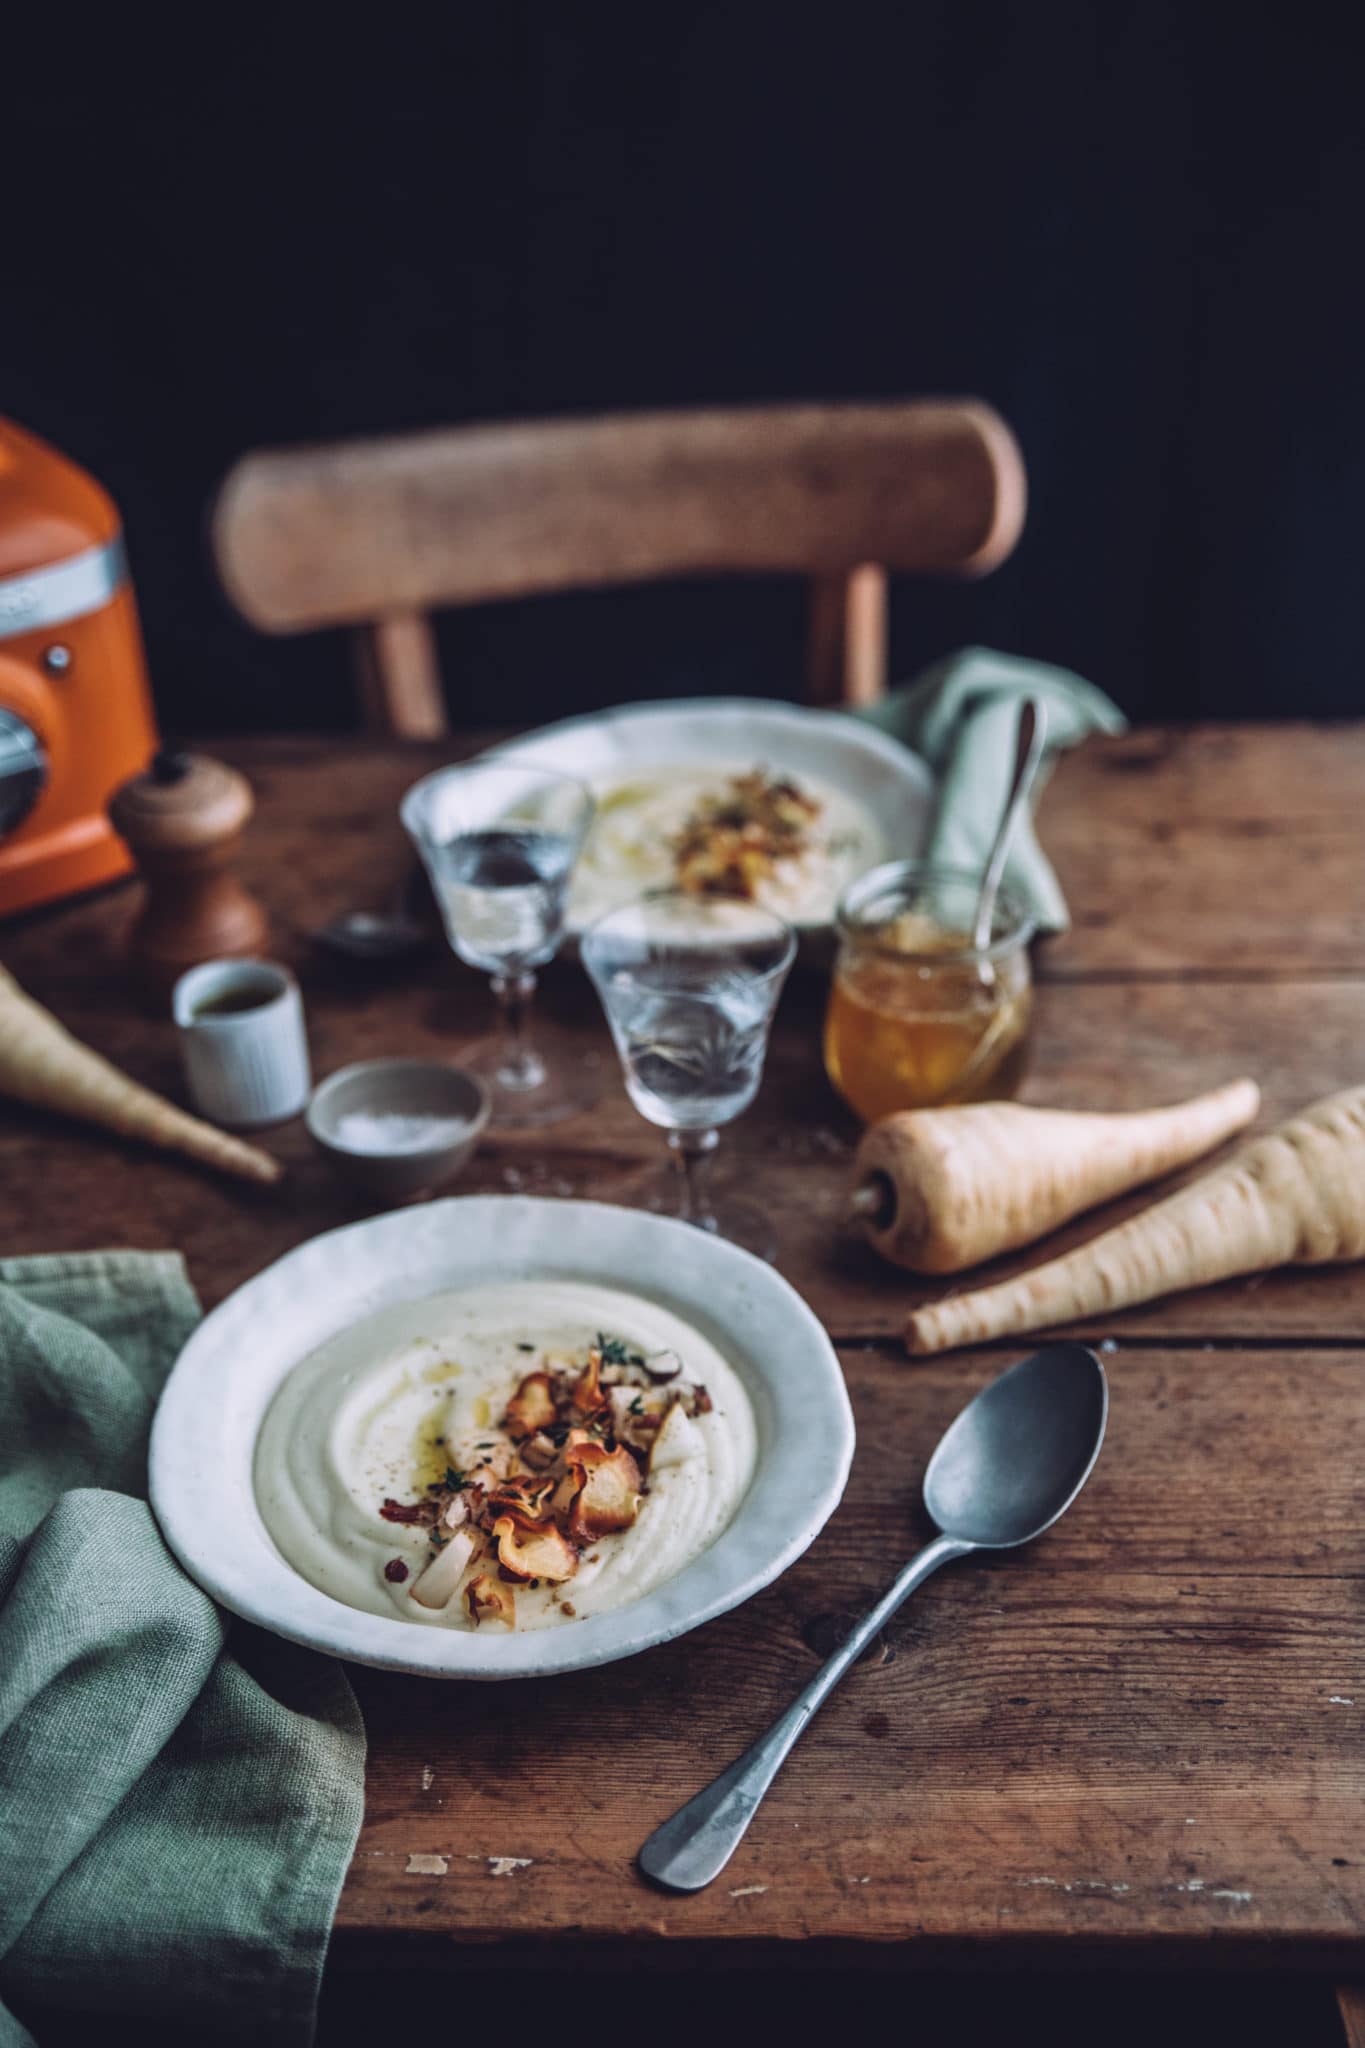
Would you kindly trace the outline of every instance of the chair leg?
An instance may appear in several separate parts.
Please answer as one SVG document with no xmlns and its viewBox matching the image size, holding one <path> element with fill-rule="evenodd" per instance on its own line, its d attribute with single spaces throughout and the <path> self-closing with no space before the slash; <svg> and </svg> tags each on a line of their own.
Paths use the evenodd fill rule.
<svg viewBox="0 0 1365 2048">
<path fill-rule="evenodd" d="M 1351 1983 L 1336 1986 L 1338 2008 L 1342 2022 L 1346 2048 L 1365 2048 L 1365 1984 Z"/>
<path fill-rule="evenodd" d="M 887 576 L 879 564 L 863 564 L 842 575 L 816 579 L 812 587 L 807 662 L 807 697 L 816 704 L 868 704 L 883 696 L 886 685 L 887 644 Z"/>
<path fill-rule="evenodd" d="M 420 739 L 444 737 L 448 728 L 431 620 L 421 613 L 393 613 L 356 629 L 356 652 L 362 716 L 366 731 L 376 735 Z"/>
</svg>

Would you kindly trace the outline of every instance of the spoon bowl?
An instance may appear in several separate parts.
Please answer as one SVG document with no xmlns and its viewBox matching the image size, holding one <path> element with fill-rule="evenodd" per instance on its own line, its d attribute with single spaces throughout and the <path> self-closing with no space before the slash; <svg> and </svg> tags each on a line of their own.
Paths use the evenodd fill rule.
<svg viewBox="0 0 1365 2048">
<path fill-rule="evenodd" d="M 379 963 L 411 957 L 430 943 L 431 935 L 422 925 L 400 914 L 354 910 L 339 915 L 311 933 L 314 940 L 328 950 L 365 963 Z"/>
<path fill-rule="evenodd" d="M 938 1444 L 926 1472 L 923 1491 L 926 1511 L 946 1536 L 976 1547 L 1011 1548 L 1031 1541 L 1059 1518 L 1084 1484 L 1099 1454 L 1107 1419 L 1108 1393 L 1104 1373 L 1094 1354 L 1077 1342 L 1048 1345 L 995 1379 L 962 1410 Z"/>
<path fill-rule="evenodd" d="M 434 919 L 434 909 L 424 872 L 418 866 L 412 869 L 383 910 L 355 909 L 341 913 L 309 934 L 320 947 L 349 960 L 376 967 L 414 957 L 434 943 L 437 929 Z"/>
</svg>

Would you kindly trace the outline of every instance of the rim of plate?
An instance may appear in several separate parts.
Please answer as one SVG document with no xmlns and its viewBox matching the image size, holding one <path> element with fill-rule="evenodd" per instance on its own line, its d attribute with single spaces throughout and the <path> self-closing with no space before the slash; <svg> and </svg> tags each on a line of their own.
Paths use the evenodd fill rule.
<svg viewBox="0 0 1365 2048">
<path fill-rule="evenodd" d="M 883 730 L 838 710 L 791 704 L 778 700 L 741 697 L 692 697 L 639 701 L 556 720 L 486 750 L 476 760 L 515 754 L 533 762 L 536 748 L 548 740 L 555 741 L 578 732 L 626 723 L 665 722 L 694 716 L 759 718 L 765 724 L 794 727 L 808 737 L 812 729 L 828 734 L 832 726 L 839 739 L 876 762 L 929 804 L 935 789 L 933 772 L 918 753 Z M 831 923 L 791 919 L 792 929 L 806 933 L 830 930 Z M 576 937 L 581 927 L 571 919 L 568 928 Z"/>
<path fill-rule="evenodd" d="M 151 1433 L 148 1493 L 164 1538 L 189 1575 L 223 1607 L 294 1642 L 363 1664 L 428 1676 L 492 1680 L 552 1675 L 611 1662 L 672 1639 L 736 1607 L 779 1577 L 810 1545 L 842 1498 L 855 1445 L 852 1410 L 834 1345 L 813 1312 L 780 1273 L 738 1247 L 671 1218 L 596 1202 L 517 1196 L 448 1197 L 340 1227 L 308 1240 L 247 1281 L 206 1317 L 184 1347 L 164 1387 Z M 754 1404 L 760 1446 L 754 1478 L 731 1522 L 711 1546 L 673 1578 L 632 1604 L 559 1627 L 498 1635 L 417 1624 L 351 1609 L 305 1581 L 275 1548 L 257 1508 L 252 1473 L 257 1436 L 270 1402 L 289 1371 L 331 1337 L 382 1308 L 483 1281 L 535 1277 L 592 1280 L 658 1301 L 704 1330 L 734 1363 Z"/>
</svg>

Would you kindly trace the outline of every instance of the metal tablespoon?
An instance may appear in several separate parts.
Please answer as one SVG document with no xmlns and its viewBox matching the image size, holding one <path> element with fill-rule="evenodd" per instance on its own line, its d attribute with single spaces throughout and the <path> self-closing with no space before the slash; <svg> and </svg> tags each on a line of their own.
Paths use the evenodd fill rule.
<svg viewBox="0 0 1365 2048">
<path fill-rule="evenodd" d="M 1075 1342 L 1048 1346 L 1003 1373 L 972 1400 L 944 1433 L 927 1468 L 923 1489 L 926 1509 L 942 1533 L 905 1566 L 897 1580 L 777 1721 L 734 1765 L 654 1832 L 639 1851 L 639 1867 L 646 1876 L 672 1890 L 703 1889 L 723 1870 L 791 1748 L 834 1686 L 902 1603 L 937 1567 L 978 1550 L 1020 1547 L 1039 1535 L 1061 1516 L 1089 1477 L 1103 1440 L 1108 1400 L 1104 1370 L 1095 1354 Z"/>
</svg>

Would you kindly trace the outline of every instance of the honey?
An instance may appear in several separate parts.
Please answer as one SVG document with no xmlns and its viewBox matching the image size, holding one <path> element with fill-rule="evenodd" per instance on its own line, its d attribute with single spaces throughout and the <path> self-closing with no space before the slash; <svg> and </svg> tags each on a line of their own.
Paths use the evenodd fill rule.
<svg viewBox="0 0 1365 2048">
<path fill-rule="evenodd" d="M 943 929 L 921 914 L 906 911 L 882 925 L 844 938 L 835 972 L 825 1024 L 824 1057 L 830 1080 L 856 1113 L 868 1123 L 897 1111 L 997 1098 L 1014 1094 L 1024 1074 L 1031 1003 L 1031 981 L 1026 948 L 998 957 L 974 956 L 966 932 Z"/>
</svg>

